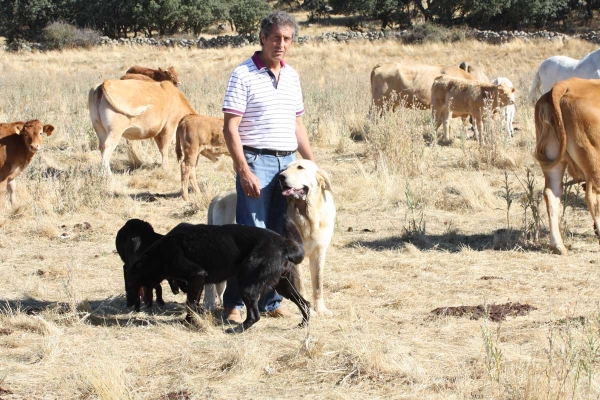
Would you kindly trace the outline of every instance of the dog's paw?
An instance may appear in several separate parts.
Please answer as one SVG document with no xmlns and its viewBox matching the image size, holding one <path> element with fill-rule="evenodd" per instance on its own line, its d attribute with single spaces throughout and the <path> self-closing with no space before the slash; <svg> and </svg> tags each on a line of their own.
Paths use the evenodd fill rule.
<svg viewBox="0 0 600 400">
<path fill-rule="evenodd" d="M 244 332 L 244 329 L 242 325 L 240 323 L 240 325 L 226 329 L 225 332 L 225 333 L 230 334 L 239 334 Z"/>
</svg>

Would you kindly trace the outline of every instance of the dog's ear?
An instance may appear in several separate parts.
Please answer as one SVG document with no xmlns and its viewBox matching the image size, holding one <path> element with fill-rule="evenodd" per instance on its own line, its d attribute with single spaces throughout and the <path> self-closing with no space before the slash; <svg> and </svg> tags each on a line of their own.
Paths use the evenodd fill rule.
<svg viewBox="0 0 600 400">
<path fill-rule="evenodd" d="M 319 168 L 316 173 L 317 177 L 317 180 L 322 188 L 331 192 L 334 192 L 331 185 L 327 172 L 322 169 Z"/>
</svg>

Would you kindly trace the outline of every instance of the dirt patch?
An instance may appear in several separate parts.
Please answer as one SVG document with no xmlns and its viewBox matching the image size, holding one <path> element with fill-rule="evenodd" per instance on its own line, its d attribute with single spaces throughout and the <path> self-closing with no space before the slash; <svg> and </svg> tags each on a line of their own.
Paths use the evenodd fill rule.
<svg viewBox="0 0 600 400">
<path fill-rule="evenodd" d="M 6 328 L 0 328 L 0 336 L 7 335 L 13 334 L 11 333 L 14 332 L 10 329 Z M 0 387 L 0 394 L 2 393 Z"/>
<path fill-rule="evenodd" d="M 176 392 L 171 392 L 155 399 L 156 400 L 188 400 L 191 398 L 189 393 L 186 391 L 180 391 Z"/>
<path fill-rule="evenodd" d="M 483 276 L 478 279 L 482 280 L 503 280 L 504 278 L 496 276 Z"/>
<path fill-rule="evenodd" d="M 522 316 L 527 315 L 530 311 L 538 309 L 528 304 L 512 303 L 498 305 L 494 304 L 485 306 L 481 305 L 473 306 L 443 307 L 437 308 L 430 312 L 439 316 L 454 316 L 459 317 L 466 316 L 474 320 L 482 318 L 487 315 L 490 320 L 496 322 L 506 320 L 506 316 Z"/>
</svg>

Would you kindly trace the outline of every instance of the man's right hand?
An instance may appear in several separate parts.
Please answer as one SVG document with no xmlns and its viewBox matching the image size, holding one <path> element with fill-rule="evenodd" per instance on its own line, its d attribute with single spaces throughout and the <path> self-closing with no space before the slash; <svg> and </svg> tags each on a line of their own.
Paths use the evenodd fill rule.
<svg viewBox="0 0 600 400">
<path fill-rule="evenodd" d="M 247 167 L 239 171 L 238 171 L 243 190 L 247 197 L 254 198 L 256 199 L 260 197 L 261 186 L 259 180 L 253 172 Z"/>
</svg>

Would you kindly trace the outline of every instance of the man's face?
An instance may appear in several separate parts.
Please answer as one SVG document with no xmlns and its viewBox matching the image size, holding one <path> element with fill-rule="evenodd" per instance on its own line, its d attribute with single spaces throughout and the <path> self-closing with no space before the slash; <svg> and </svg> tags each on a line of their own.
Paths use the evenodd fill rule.
<svg viewBox="0 0 600 400">
<path fill-rule="evenodd" d="M 262 54 L 266 61 L 276 61 L 278 62 L 284 59 L 285 54 L 292 44 L 293 32 L 293 28 L 288 26 L 280 27 L 275 26 L 267 37 L 261 36 L 263 45 Z"/>
</svg>

